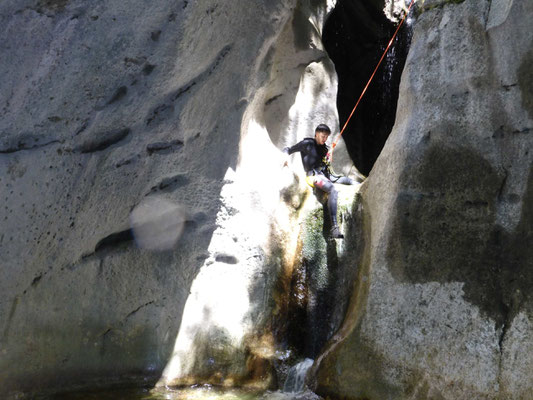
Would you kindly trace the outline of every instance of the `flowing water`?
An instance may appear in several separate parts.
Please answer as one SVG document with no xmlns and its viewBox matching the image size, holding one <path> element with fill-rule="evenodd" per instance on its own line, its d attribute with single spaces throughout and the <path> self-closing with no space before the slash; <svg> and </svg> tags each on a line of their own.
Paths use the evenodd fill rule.
<svg viewBox="0 0 533 400">
<path fill-rule="evenodd" d="M 288 393 L 296 393 L 304 391 L 305 385 L 305 379 L 308 371 L 313 364 L 313 359 L 306 358 L 301 362 L 295 365 L 290 369 L 283 388 L 283 392 Z"/>
</svg>

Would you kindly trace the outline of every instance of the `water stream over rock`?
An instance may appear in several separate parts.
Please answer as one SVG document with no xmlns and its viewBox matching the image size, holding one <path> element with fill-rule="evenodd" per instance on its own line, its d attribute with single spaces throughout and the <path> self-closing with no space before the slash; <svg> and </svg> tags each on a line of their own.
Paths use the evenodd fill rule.
<svg viewBox="0 0 533 400">
<path fill-rule="evenodd" d="M 313 360 L 308 358 L 307 358 L 290 368 L 287 377 L 283 386 L 283 392 L 290 393 L 296 393 L 301 392 L 304 390 L 307 373 L 313 364 Z"/>
</svg>

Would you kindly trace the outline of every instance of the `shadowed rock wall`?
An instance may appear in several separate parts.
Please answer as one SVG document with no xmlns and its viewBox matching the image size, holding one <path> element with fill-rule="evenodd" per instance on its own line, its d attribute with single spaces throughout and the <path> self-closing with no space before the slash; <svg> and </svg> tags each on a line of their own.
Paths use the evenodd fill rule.
<svg viewBox="0 0 533 400">
<path fill-rule="evenodd" d="M 533 301 L 529 289 L 533 283 L 531 246 L 532 238 L 532 125 L 530 68 L 533 40 L 528 24 L 533 12 L 531 3 L 510 0 L 466 1 L 460 2 L 432 1 L 419 8 L 412 44 L 402 79 L 395 127 L 363 190 L 364 230 L 368 237 L 351 307 L 344 325 L 321 359 L 317 375 L 318 393 L 353 399 L 408 399 L 531 398 L 533 379 L 525 372 L 531 370 L 533 338 Z"/>
<path fill-rule="evenodd" d="M 386 6 L 384 1 L 344 1 L 340 0 L 329 16 L 324 27 L 324 44 L 339 76 L 339 87 L 337 101 L 341 128 L 345 124 L 397 27 L 387 16 L 384 9 L 389 12 L 394 5 L 399 6 L 401 2 L 388 1 Z M 400 79 L 409 46 L 411 30 L 409 24 L 403 25 L 391 47 L 384 58 L 365 94 L 352 117 L 343 134 L 350 155 L 355 165 L 364 175 L 368 175 L 381 151 L 392 129 L 395 119 Z"/>
</svg>

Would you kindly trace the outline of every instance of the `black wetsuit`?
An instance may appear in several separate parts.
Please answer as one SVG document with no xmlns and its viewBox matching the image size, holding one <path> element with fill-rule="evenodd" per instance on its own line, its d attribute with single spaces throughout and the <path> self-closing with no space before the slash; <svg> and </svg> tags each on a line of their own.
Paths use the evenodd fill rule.
<svg viewBox="0 0 533 400">
<path fill-rule="evenodd" d="M 308 175 L 313 172 L 318 173 L 323 173 L 326 169 L 326 165 L 324 161 L 329 149 L 325 144 L 319 145 L 314 138 L 306 138 L 291 147 L 285 147 L 284 152 L 290 155 L 296 152 L 300 152 L 304 169 Z"/>
<path fill-rule="evenodd" d="M 332 183 L 337 183 L 350 185 L 355 184 L 353 180 L 347 177 L 337 176 L 332 174 L 327 166 L 325 159 L 328 152 L 328 148 L 325 144 L 319 145 L 314 138 L 306 138 L 291 147 L 284 148 L 283 152 L 290 155 L 296 152 L 300 152 L 304 169 L 308 177 L 312 177 L 312 183 L 308 181 L 311 186 L 328 194 L 328 201 L 327 205 L 331 218 L 331 223 L 333 227 L 337 226 L 337 192 Z"/>
</svg>

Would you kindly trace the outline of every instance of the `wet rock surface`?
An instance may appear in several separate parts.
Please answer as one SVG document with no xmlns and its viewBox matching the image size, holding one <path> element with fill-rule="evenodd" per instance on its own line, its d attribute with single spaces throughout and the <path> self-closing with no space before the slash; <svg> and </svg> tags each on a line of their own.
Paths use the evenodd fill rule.
<svg viewBox="0 0 533 400">
<path fill-rule="evenodd" d="M 365 233 L 368 237 L 351 307 L 344 325 L 322 356 L 317 377 L 319 394 L 337 397 L 383 399 L 406 399 L 531 398 L 531 381 L 522 374 L 531 364 L 531 354 L 518 350 L 531 348 L 531 297 L 528 290 L 532 283 L 530 242 L 532 237 L 531 202 L 531 138 L 528 134 L 532 121 L 527 104 L 528 94 L 518 84 L 533 43 L 531 34 L 524 25 L 533 12 L 531 5 L 515 1 L 465 2 L 426 2 L 416 21 L 412 45 L 402 79 L 395 127 L 362 191 Z"/>
</svg>

